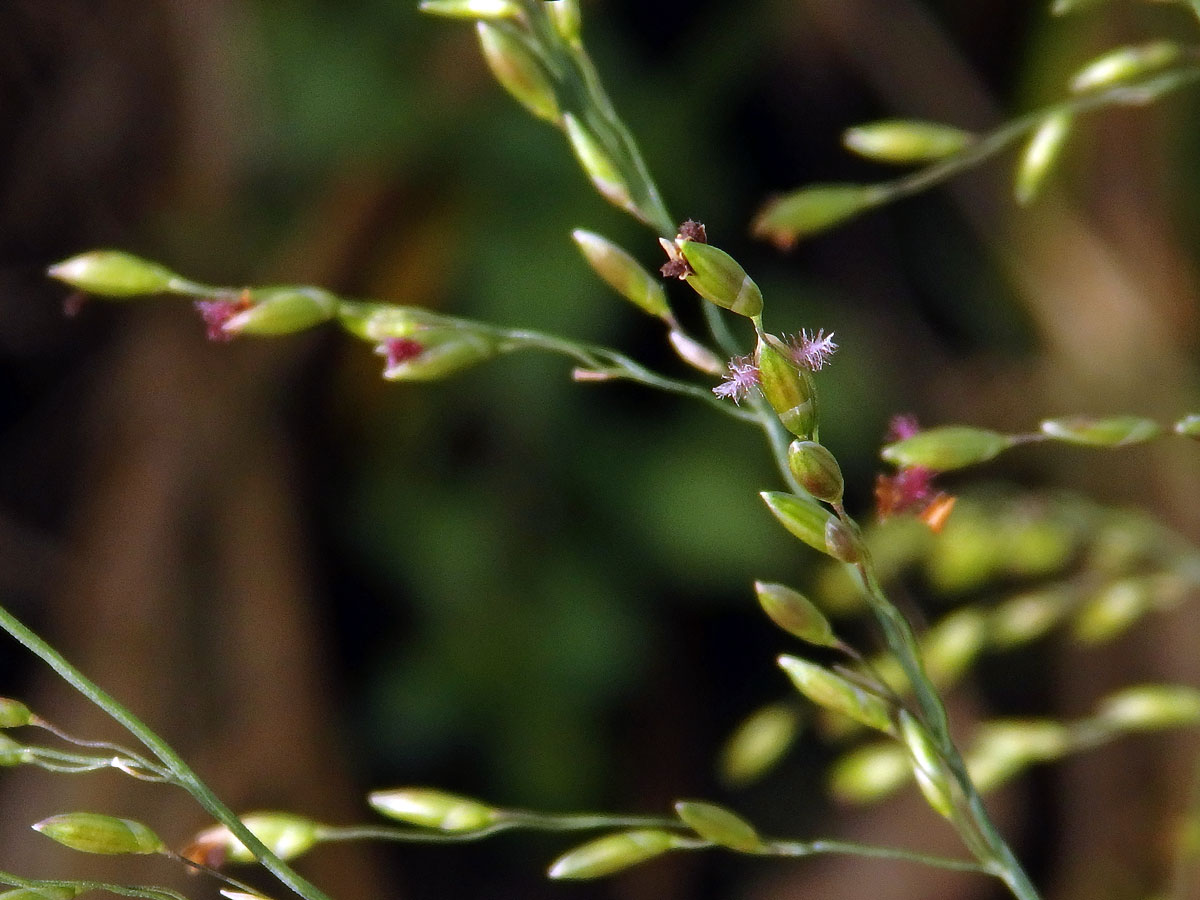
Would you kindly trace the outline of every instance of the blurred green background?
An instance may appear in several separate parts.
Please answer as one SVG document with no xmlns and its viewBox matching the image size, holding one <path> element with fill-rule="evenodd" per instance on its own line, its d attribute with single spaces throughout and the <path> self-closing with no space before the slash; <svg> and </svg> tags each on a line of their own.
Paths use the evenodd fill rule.
<svg viewBox="0 0 1200 900">
<path fill-rule="evenodd" d="M 594 278 L 568 239 L 572 227 L 596 229 L 658 265 L 654 237 L 595 197 L 555 130 L 532 120 L 490 80 L 468 25 L 420 17 L 407 0 L 97 0 L 6 0 L 0 7 L 0 580 L 4 601 L 173 741 L 236 809 L 283 807 L 338 823 L 364 820 L 367 789 L 425 782 L 515 806 L 660 812 L 681 795 L 721 798 L 783 835 L 856 835 L 888 843 L 948 841 L 914 795 L 865 813 L 830 806 L 818 777 L 831 753 L 810 741 L 763 785 L 733 793 L 717 785 L 712 764 L 722 739 L 755 705 L 787 695 L 772 658 L 788 647 L 753 605 L 754 578 L 810 585 L 817 561 L 772 524 L 754 493 L 779 486 L 757 434 L 706 409 L 624 385 L 573 385 L 563 359 L 519 354 L 434 385 L 385 385 L 368 349 L 331 330 L 278 341 L 206 344 L 200 322 L 181 303 L 90 304 L 73 320 L 62 316 L 63 291 L 40 275 L 49 263 L 93 246 L 119 246 L 211 283 L 299 282 L 612 345 L 675 375 L 685 374 L 648 321 Z M 833 329 L 843 349 L 821 378 L 822 437 L 844 464 L 852 508 L 867 514 L 879 443 L 892 413 L 1020 431 L 1057 414 L 1135 412 L 1169 420 L 1200 407 L 1197 396 L 1197 94 L 1084 120 L 1044 200 L 1024 211 L 1011 203 L 1011 157 L 784 254 L 750 239 L 747 224 L 766 197 L 811 181 L 870 180 L 891 174 L 843 152 L 838 135 L 849 125 L 898 114 L 982 129 L 1061 94 L 1070 72 L 1111 45 L 1165 36 L 1196 42 L 1196 24 L 1180 6 L 1115 2 L 1055 21 L 1042 2 L 875 0 L 654 3 L 584 0 L 585 37 L 674 214 L 706 221 L 711 241 L 733 252 L 764 289 L 771 330 Z M 360 898 L 882 898 L 996 896 L 989 883 L 874 862 L 751 863 L 714 855 L 669 860 L 605 884 L 549 886 L 539 874 L 565 842 L 508 836 L 480 848 L 324 848 L 300 867 L 342 900 Z M 1000 816 L 1050 897 L 1147 897 L 1169 880 L 1171 820 L 1181 813 L 1195 740 L 1154 738 L 1034 776 L 999 799 Z M 1200 682 L 1196 613 L 1188 604 L 1100 652 L 1045 645 L 986 671 L 1013 713 L 1080 714 L 1102 691 L 1136 678 Z M 118 871 L 118 865 L 76 859 L 28 831 L 28 822 L 74 807 L 145 819 L 176 845 L 208 823 L 182 799 L 104 775 L 72 780 L 12 771 L 0 793 L 0 866 L 42 876 Z M 988 467 L 980 478 L 1085 490 L 1105 503 L 1140 505 L 1192 539 L 1200 538 L 1200 462 L 1183 441 L 1113 454 L 1031 447 Z M 74 732 L 111 736 L 110 727 L 10 647 L 0 653 L 0 693 L 19 695 Z M 989 711 L 988 692 L 967 688 L 955 711 L 966 722 Z M 128 876 L 208 890 L 159 865 Z M 685 319 L 699 321 L 683 288 L 673 295 Z"/>
</svg>

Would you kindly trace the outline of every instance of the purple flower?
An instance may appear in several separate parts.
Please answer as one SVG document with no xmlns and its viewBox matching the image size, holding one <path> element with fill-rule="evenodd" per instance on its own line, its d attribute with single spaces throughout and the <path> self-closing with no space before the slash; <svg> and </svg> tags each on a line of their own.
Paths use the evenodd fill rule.
<svg viewBox="0 0 1200 900">
<path fill-rule="evenodd" d="M 814 334 L 805 329 L 789 339 L 788 344 L 792 360 L 801 367 L 814 372 L 824 368 L 839 347 L 833 340 L 834 333 L 826 334 L 822 328 Z"/>
<path fill-rule="evenodd" d="M 194 305 L 206 325 L 207 338 L 212 341 L 225 342 L 232 340 L 233 334 L 225 330 L 226 323 L 236 315 L 253 306 L 248 291 L 236 299 L 229 297 L 217 300 L 203 301 L 196 301 Z"/>
<path fill-rule="evenodd" d="M 387 372 L 420 355 L 425 350 L 425 346 L 418 341 L 404 337 L 386 339 L 376 347 L 376 353 L 385 357 Z"/>
<path fill-rule="evenodd" d="M 727 365 L 728 373 L 720 384 L 712 390 L 717 397 L 733 399 L 738 404 L 747 396 L 751 389 L 760 384 L 759 372 L 750 355 L 732 358 Z"/>
</svg>

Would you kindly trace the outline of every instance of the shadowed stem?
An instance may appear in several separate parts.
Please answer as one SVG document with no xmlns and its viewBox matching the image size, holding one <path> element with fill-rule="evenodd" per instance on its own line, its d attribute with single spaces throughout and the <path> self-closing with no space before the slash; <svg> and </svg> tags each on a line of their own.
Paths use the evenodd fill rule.
<svg viewBox="0 0 1200 900">
<path fill-rule="evenodd" d="M 62 678 L 91 703 L 101 709 L 139 741 L 160 761 L 172 777 L 173 782 L 184 789 L 208 812 L 231 832 L 281 883 L 306 900 L 331 900 L 328 896 L 293 870 L 260 841 L 190 768 L 166 742 L 121 704 L 68 663 L 62 655 L 13 616 L 7 609 L 0 607 L 0 627 L 49 666 Z M 145 894 L 131 894 L 135 896 L 149 896 Z"/>
</svg>

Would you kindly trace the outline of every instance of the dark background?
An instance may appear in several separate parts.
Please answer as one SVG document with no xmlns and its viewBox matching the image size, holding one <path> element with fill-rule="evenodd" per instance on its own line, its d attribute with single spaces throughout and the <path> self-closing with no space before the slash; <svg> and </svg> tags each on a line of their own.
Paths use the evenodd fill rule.
<svg viewBox="0 0 1200 900">
<path fill-rule="evenodd" d="M 844 836 L 959 851 L 913 792 L 867 812 L 831 806 L 819 781 L 830 751 L 806 741 L 764 785 L 729 793 L 712 774 L 720 741 L 751 708 L 787 693 L 772 658 L 789 645 L 758 613 L 749 587 L 755 578 L 810 584 L 816 559 L 772 525 L 754 494 L 779 483 L 755 433 L 700 408 L 625 385 L 572 385 L 563 359 L 519 354 L 433 385 L 386 385 L 368 348 L 330 329 L 271 342 L 206 343 L 200 322 L 181 302 L 91 303 L 73 320 L 61 314 L 66 291 L 41 276 L 47 264 L 93 246 L 122 247 L 209 283 L 300 282 L 613 345 L 679 375 L 656 330 L 594 279 L 567 238 L 574 226 L 601 231 L 657 265 L 652 237 L 595 197 L 555 131 L 530 119 L 489 77 L 468 25 L 421 17 L 404 1 L 6 0 L 0 7 L 0 582 L 4 602 L 175 744 L 235 809 L 285 808 L 338 824 L 370 819 L 362 798 L 373 787 L 429 783 L 513 806 L 662 813 L 679 796 L 727 801 L 779 835 Z M 1149 109 L 1109 111 L 1083 121 L 1045 198 L 1025 211 L 1010 202 L 1012 156 L 784 254 L 748 237 L 748 222 L 766 197 L 810 181 L 870 180 L 890 174 L 839 149 L 843 128 L 891 115 L 932 118 L 979 130 L 1060 95 L 1071 71 L 1109 46 L 1165 35 L 1194 41 L 1197 25 L 1181 7 L 1116 2 L 1055 21 L 1040 2 L 859 0 L 652 3 L 585 1 L 585 37 L 675 216 L 700 218 L 763 286 L 772 330 L 833 329 L 843 349 L 821 383 L 823 438 L 844 463 L 852 508 L 867 515 L 877 448 L 892 413 L 1020 431 L 1061 413 L 1139 412 L 1167 421 L 1196 408 L 1197 95 L 1185 92 Z M 998 896 L 987 881 L 870 861 L 763 862 L 713 854 L 672 858 L 599 885 L 548 885 L 540 872 L 570 840 L 508 835 L 480 847 L 324 847 L 299 866 L 338 898 L 877 898 Z M 1037 773 L 998 799 L 1000 817 L 1050 898 L 1143 897 L 1164 890 L 1196 742 L 1153 736 Z M 176 847 L 208 823 L 184 795 L 105 774 L 71 778 L 13 770 L 0 791 L 0 866 L 31 876 L 112 875 L 211 893 L 165 864 L 81 859 L 27 830 L 50 813 L 83 808 L 146 820 Z M 986 670 L 1019 712 L 1081 714 L 1106 690 L 1136 679 L 1200 680 L 1196 611 L 1187 604 L 1096 652 L 1056 646 Z M 1032 447 L 989 467 L 980 477 L 1084 490 L 1106 503 L 1140 505 L 1193 539 L 1200 538 L 1197 451 L 1183 440 L 1112 454 Z M 115 737 L 111 726 L 10 645 L 0 652 L 0 687 L 76 733 Z M 954 702 L 965 722 L 989 710 L 971 686 Z M 696 311 L 683 289 L 672 295 L 688 317 Z"/>
</svg>

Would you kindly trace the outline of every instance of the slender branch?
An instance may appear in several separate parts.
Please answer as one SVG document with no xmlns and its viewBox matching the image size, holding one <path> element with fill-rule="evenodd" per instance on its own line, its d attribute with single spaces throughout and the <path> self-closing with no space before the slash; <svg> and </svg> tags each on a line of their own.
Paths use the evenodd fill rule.
<svg viewBox="0 0 1200 900">
<path fill-rule="evenodd" d="M 183 895 L 166 888 L 138 887 L 97 881 L 26 879 L 11 873 L 0 871 L 0 883 L 33 891 L 51 888 L 63 888 L 76 889 L 81 893 L 88 891 L 102 891 L 123 896 L 142 898 L 146 900 L 162 900 L 166 898 L 173 900 L 188 900 Z"/>
<path fill-rule="evenodd" d="M 501 819 L 481 828 L 459 832 L 445 832 L 432 829 L 419 829 L 377 826 L 324 827 L 318 835 L 320 841 L 386 840 L 390 841 L 432 843 L 466 843 L 481 840 L 503 832 L 520 830 L 551 832 L 565 832 L 604 829 L 639 828 L 687 829 L 680 819 L 648 816 L 616 816 L 600 814 L 547 814 L 525 811 L 505 810 Z"/>
<path fill-rule="evenodd" d="M 172 775 L 174 783 L 185 789 L 210 814 L 229 829 L 233 834 L 281 883 L 306 900 L 330 900 L 327 895 L 306 880 L 280 859 L 248 829 L 232 811 L 221 802 L 211 790 L 167 743 L 122 705 L 74 667 L 57 651 L 17 619 L 5 607 L 0 607 L 0 627 L 42 660 L 87 700 L 105 712 L 148 749 Z"/>
<path fill-rule="evenodd" d="M 950 870 L 998 875 L 994 867 L 976 861 L 947 858 L 909 850 L 833 840 L 817 840 L 809 842 L 797 842 L 775 841 L 767 843 L 769 853 L 782 856 L 804 856 L 820 854 L 830 854 L 851 855 L 907 861 Z"/>
<path fill-rule="evenodd" d="M 859 212 L 865 212 L 924 191 L 983 163 L 1024 139 L 1048 119 L 1059 116 L 1075 116 L 1096 110 L 1116 106 L 1142 106 L 1200 79 L 1200 65 L 1194 62 L 1162 70 L 1151 75 L 1102 90 L 1073 97 L 1045 106 L 1011 120 L 982 136 L 958 153 L 937 161 L 902 177 L 876 184 L 872 193 L 865 200 Z M 1196 9 L 1200 17 L 1200 0 L 1188 0 Z"/>
</svg>

